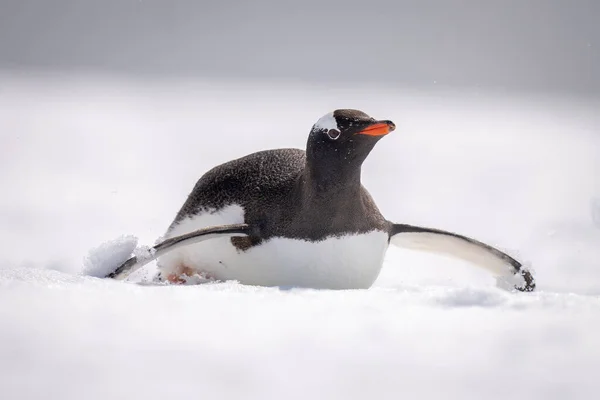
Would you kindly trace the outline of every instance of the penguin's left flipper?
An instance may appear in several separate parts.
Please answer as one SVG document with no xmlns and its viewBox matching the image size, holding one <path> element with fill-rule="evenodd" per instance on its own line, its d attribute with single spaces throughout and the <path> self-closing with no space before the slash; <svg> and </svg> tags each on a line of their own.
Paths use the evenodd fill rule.
<svg viewBox="0 0 600 400">
<path fill-rule="evenodd" d="M 507 254 L 491 246 L 465 236 L 443 230 L 400 224 L 392 224 L 390 234 L 390 242 L 398 247 L 418 250 L 455 257 L 467 261 L 491 271 L 494 275 L 503 277 L 510 276 L 521 276 L 520 282 L 514 286 L 516 290 L 530 292 L 536 288 L 535 280 L 529 271 L 524 268 L 522 264 Z"/>
<path fill-rule="evenodd" d="M 175 249 L 184 246 L 216 238 L 225 237 L 242 236 L 246 236 L 250 235 L 250 226 L 246 224 L 234 224 L 232 225 L 226 225 L 209 227 L 201 229 L 182 235 L 170 238 L 158 244 L 151 249 L 148 257 L 139 258 L 135 257 L 130 258 L 113 271 L 104 277 L 109 278 L 119 280 L 123 280 L 132 273 L 150 262 Z"/>
</svg>

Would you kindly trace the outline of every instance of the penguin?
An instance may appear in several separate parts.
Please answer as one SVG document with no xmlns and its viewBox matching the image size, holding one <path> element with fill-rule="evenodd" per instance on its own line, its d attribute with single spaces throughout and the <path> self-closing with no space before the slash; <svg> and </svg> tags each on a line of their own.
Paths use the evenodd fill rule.
<svg viewBox="0 0 600 400">
<path fill-rule="evenodd" d="M 371 287 L 380 274 L 386 252 L 390 244 L 459 258 L 487 269 L 497 276 L 514 278 L 513 287 L 521 291 L 534 291 L 535 279 L 517 260 L 494 247 L 463 235 L 443 230 L 390 222 L 384 217 L 370 194 L 361 183 L 361 170 L 363 163 L 377 143 L 396 128 L 391 120 L 378 120 L 357 109 L 339 109 L 322 116 L 310 129 L 305 150 L 288 148 L 259 151 L 217 166 L 201 176 L 165 233 L 163 242 L 153 247 L 147 257 L 132 257 L 106 277 L 124 280 L 132 271 L 157 258 L 157 280 L 173 284 L 184 283 L 194 276 L 220 281 L 233 280 L 249 285 L 311 288 L 320 289 L 366 289 Z"/>
</svg>

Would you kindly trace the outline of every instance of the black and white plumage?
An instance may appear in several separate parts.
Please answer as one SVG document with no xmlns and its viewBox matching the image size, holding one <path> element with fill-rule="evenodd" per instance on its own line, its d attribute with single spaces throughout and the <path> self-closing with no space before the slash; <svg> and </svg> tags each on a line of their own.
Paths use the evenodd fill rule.
<svg viewBox="0 0 600 400">
<path fill-rule="evenodd" d="M 379 121 L 358 110 L 337 110 L 320 118 L 311 129 L 305 151 L 297 149 L 281 149 L 261 151 L 215 167 L 200 178 L 167 231 L 166 242 L 157 246 L 156 258 L 160 276 L 172 282 L 180 282 L 184 276 L 197 274 L 219 280 L 236 280 L 244 284 L 267 286 L 287 286 L 338 289 L 369 288 L 378 277 L 389 244 L 456 256 L 488 269 L 498 276 L 522 276 L 518 290 L 531 291 L 535 286 L 534 279 L 515 259 L 488 245 L 454 233 L 390 222 L 380 212 L 371 196 L 361 183 L 361 166 L 376 143 L 396 127 L 390 120 Z M 133 258 L 109 276 L 122 279 L 144 263 Z"/>
</svg>

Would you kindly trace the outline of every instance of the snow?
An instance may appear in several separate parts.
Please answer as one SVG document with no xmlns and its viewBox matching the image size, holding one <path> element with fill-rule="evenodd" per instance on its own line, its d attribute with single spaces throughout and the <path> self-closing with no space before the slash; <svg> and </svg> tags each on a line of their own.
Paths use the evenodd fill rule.
<svg viewBox="0 0 600 400">
<path fill-rule="evenodd" d="M 101 245 L 90 250 L 87 256 L 84 260 L 82 274 L 102 278 L 114 271 L 124 262 L 131 257 L 132 253 L 144 254 L 143 249 L 137 250 L 137 237 L 130 235 L 124 235 L 119 238 L 102 243 Z"/>
<path fill-rule="evenodd" d="M 135 248 L 132 253 L 140 262 L 147 262 L 151 260 L 154 256 L 156 252 L 156 250 L 148 246 L 144 245 Z"/>
<path fill-rule="evenodd" d="M 600 388 L 597 376 L 600 369 L 600 230 L 594 221 L 600 190 L 600 120 L 598 99 L 441 91 L 425 93 L 405 89 L 268 86 L 245 82 L 133 82 L 103 77 L 55 78 L 0 77 L 0 185 L 4 188 L 0 201 L 0 397 L 9 399 L 204 398 L 303 398 L 536 399 L 595 398 Z M 149 281 L 156 267 L 152 262 L 124 283 L 82 275 L 142 252 L 164 232 L 200 174 L 216 164 L 266 147 L 303 147 L 315 119 L 332 109 L 352 107 L 395 122 L 398 128 L 379 143 L 363 168 L 363 181 L 386 216 L 393 221 L 451 230 L 494 245 L 525 262 L 535 273 L 539 290 L 531 294 L 501 290 L 490 273 L 454 259 L 389 248 L 381 275 L 370 290 L 337 291 L 254 287 L 231 282 L 181 286 L 155 285 Z"/>
</svg>

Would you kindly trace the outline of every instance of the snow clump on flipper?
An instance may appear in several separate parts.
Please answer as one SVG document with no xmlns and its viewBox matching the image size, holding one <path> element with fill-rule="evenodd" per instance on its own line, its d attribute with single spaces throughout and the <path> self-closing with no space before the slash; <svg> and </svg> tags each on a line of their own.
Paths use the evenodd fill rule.
<svg viewBox="0 0 600 400">
<path fill-rule="evenodd" d="M 115 271 L 120 265 L 130 258 L 132 254 L 136 249 L 138 241 L 137 237 L 130 235 L 124 235 L 116 239 L 109 241 L 103 243 L 97 247 L 90 250 L 84 260 L 84 267 L 81 274 L 96 277 L 103 278 L 110 273 Z"/>
<path fill-rule="evenodd" d="M 133 251 L 133 255 L 137 258 L 138 261 L 143 262 L 151 261 L 154 257 L 156 250 L 153 248 L 148 247 L 150 246 L 139 246 Z"/>
</svg>

